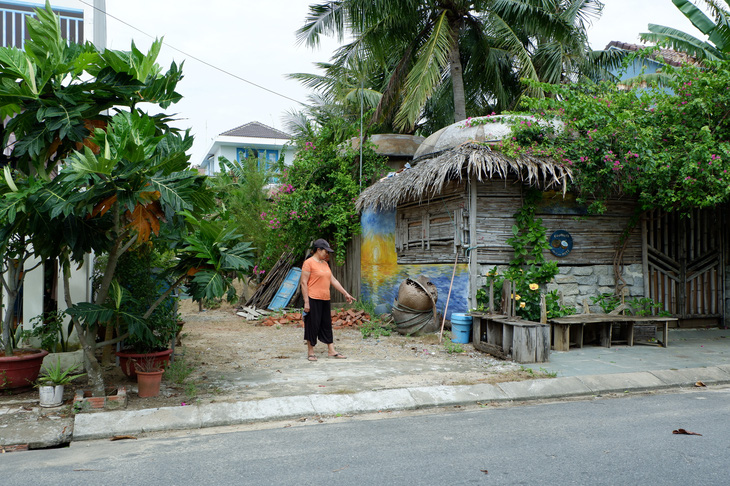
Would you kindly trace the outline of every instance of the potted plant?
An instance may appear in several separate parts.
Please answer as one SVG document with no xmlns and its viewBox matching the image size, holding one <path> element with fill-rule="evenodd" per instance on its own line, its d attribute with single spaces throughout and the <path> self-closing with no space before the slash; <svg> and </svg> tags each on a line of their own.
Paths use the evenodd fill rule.
<svg viewBox="0 0 730 486">
<path fill-rule="evenodd" d="M 64 386 L 75 379 L 85 375 L 85 373 L 75 374 L 71 374 L 79 368 L 79 365 L 74 365 L 63 371 L 60 358 L 59 357 L 55 365 L 44 367 L 41 375 L 38 379 L 36 383 L 39 390 L 40 402 L 40 407 L 56 407 L 61 405 L 63 401 Z"/>
<path fill-rule="evenodd" d="M 65 312 L 61 311 L 54 311 L 42 314 L 35 317 L 30 320 L 30 330 L 23 330 L 21 334 L 22 341 L 27 344 L 35 344 L 51 353 L 66 352 L 70 349 L 67 336 L 72 332 L 72 323 L 68 324 L 68 328 L 64 330 L 63 324 L 66 316 Z"/>
<path fill-rule="evenodd" d="M 130 334 L 124 339 L 122 350 L 116 352 L 122 372 L 130 378 L 134 379 L 136 375 L 135 362 L 148 358 L 154 359 L 157 365 L 164 366 L 169 360 L 172 352 L 171 345 L 179 329 L 179 319 L 176 294 L 169 294 L 148 314 L 147 312 L 160 297 L 165 294 L 173 283 L 166 276 L 175 261 L 169 253 L 148 245 L 143 245 L 139 247 L 131 249 L 120 257 L 117 265 L 116 280 L 123 294 L 121 299 L 124 315 L 120 314 L 119 327 Z M 111 298 L 115 296 L 117 289 L 113 288 Z M 107 333 L 106 338 L 110 339 L 111 335 Z"/>
<path fill-rule="evenodd" d="M 0 254 L 3 255 L 0 261 L 0 286 L 5 293 L 2 303 L 0 327 L 0 390 L 26 388 L 31 387 L 37 378 L 41 368 L 44 357 L 48 354 L 46 350 L 21 348 L 17 347 L 22 333 L 18 312 L 23 278 L 26 273 L 23 266 L 24 262 L 33 254 L 28 250 L 25 238 L 7 234 L 7 230 L 9 226 L 4 219 L 0 219 Z M 0 185 L 1 201 L 6 202 L 9 198 L 5 194 L 4 188 Z M 3 172 L 7 185 L 8 165 Z"/>
<path fill-rule="evenodd" d="M 139 397 L 153 397 L 159 395 L 162 376 L 164 369 L 157 359 L 153 358 L 145 358 L 143 359 L 134 361 L 134 366 L 136 373 L 138 385 L 138 393 Z"/>
</svg>

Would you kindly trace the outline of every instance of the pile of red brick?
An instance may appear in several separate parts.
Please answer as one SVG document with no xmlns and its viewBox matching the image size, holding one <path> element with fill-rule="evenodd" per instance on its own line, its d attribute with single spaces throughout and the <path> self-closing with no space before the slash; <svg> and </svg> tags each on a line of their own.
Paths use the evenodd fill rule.
<svg viewBox="0 0 730 486">
<path fill-rule="evenodd" d="M 357 327 L 361 326 L 363 322 L 370 320 L 370 315 L 361 310 L 356 311 L 351 309 L 336 311 L 331 311 L 332 321 L 334 329 L 341 329 L 347 327 Z M 301 312 L 292 312 L 281 315 L 271 315 L 259 321 L 257 325 L 269 326 L 280 325 L 294 325 L 297 327 L 303 327 L 303 318 Z"/>
</svg>

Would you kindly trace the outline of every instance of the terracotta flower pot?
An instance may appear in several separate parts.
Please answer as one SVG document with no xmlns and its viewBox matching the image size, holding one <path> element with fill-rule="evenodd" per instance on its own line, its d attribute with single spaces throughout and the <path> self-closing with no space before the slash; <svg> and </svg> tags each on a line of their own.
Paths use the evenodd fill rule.
<svg viewBox="0 0 730 486">
<path fill-rule="evenodd" d="M 142 372 L 137 370 L 138 394 L 139 397 L 153 397 L 159 395 L 161 381 L 164 370 L 158 370 L 160 371 Z"/>
<path fill-rule="evenodd" d="M 7 389 L 30 388 L 38 378 L 44 357 L 49 354 L 47 350 L 27 349 L 15 349 L 13 356 L 7 357 L 0 357 L 0 390 Z"/>
<path fill-rule="evenodd" d="M 135 360 L 140 363 L 146 360 L 154 359 L 154 364 L 162 368 L 166 367 L 169 362 L 172 349 L 168 349 L 158 352 L 144 353 L 140 353 L 121 351 L 114 353 L 119 357 L 121 370 L 128 377 L 134 379 L 137 374 L 135 370 L 134 363 Z"/>
</svg>

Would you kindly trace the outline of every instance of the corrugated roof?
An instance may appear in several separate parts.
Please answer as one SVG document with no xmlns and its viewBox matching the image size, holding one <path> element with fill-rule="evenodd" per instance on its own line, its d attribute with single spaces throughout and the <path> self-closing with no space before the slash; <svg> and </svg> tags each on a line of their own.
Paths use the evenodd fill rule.
<svg viewBox="0 0 730 486">
<path fill-rule="evenodd" d="M 222 136 L 247 137 L 256 138 L 291 139 L 291 135 L 284 132 L 268 126 L 256 121 L 253 121 L 222 133 L 219 135 Z"/>
<path fill-rule="evenodd" d="M 663 62 L 672 66 L 679 67 L 685 64 L 691 64 L 696 65 L 697 63 L 696 59 L 684 53 L 669 49 L 665 49 L 661 48 L 659 53 L 652 53 L 649 57 L 658 61 L 659 62 Z M 612 41 L 606 46 L 605 51 L 612 47 L 633 52 L 652 46 L 632 44 L 618 41 Z"/>
</svg>

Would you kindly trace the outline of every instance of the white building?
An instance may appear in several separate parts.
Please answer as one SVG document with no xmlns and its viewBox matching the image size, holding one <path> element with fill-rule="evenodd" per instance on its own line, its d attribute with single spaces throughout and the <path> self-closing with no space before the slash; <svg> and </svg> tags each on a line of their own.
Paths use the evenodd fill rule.
<svg viewBox="0 0 730 486">
<path fill-rule="evenodd" d="M 291 165 L 294 158 L 295 148 L 287 143 L 293 138 L 286 133 L 258 122 L 254 121 L 222 133 L 214 140 L 200 166 L 201 171 L 210 176 L 220 171 L 219 157 L 224 157 L 231 161 L 239 161 L 250 156 L 265 160 L 267 169 L 271 168 L 274 163 L 282 157 L 286 165 Z"/>
<path fill-rule="evenodd" d="M 13 47 L 22 48 L 25 40 L 28 36 L 26 25 L 26 16 L 34 16 L 35 9 L 44 8 L 44 1 L 31 2 L 11 0 L 0 0 L 0 44 L 4 47 Z M 83 43 L 85 39 L 92 39 L 94 11 L 93 4 L 86 5 L 74 0 L 53 0 L 51 4 L 54 11 L 60 18 L 62 37 L 73 42 Z"/>
</svg>

